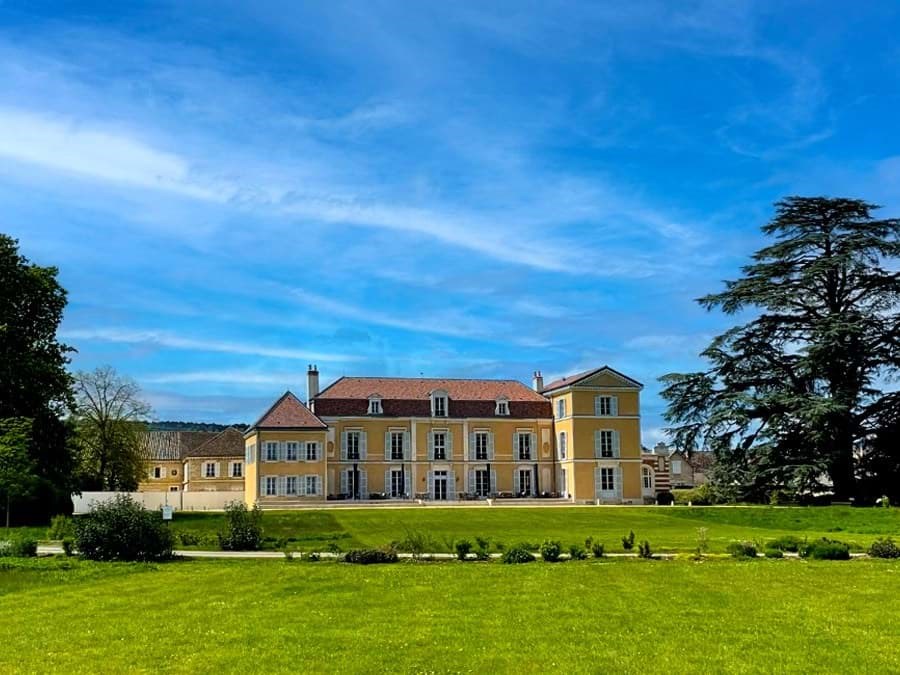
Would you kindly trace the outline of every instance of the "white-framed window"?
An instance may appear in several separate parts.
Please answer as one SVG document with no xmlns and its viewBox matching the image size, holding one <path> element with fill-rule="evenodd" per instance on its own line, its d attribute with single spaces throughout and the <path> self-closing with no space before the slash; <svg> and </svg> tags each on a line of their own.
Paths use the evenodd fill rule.
<svg viewBox="0 0 900 675">
<path fill-rule="evenodd" d="M 642 469 L 642 485 L 645 490 L 649 490 L 653 488 L 653 477 L 652 472 L 650 468 L 645 465 Z"/>
<path fill-rule="evenodd" d="M 295 476 L 286 476 L 285 479 L 285 495 L 296 495 L 298 488 L 298 478 Z"/>
<path fill-rule="evenodd" d="M 357 431 L 348 431 L 346 436 L 347 440 L 347 459 L 352 460 L 356 460 L 360 459 L 360 440 L 361 432 Z"/>
<path fill-rule="evenodd" d="M 164 471 L 163 467 L 162 467 L 156 466 L 158 467 L 154 467 L 153 473 L 153 477 L 156 479 L 160 479 L 164 477 Z"/>
<path fill-rule="evenodd" d="M 231 465 L 231 469 L 230 474 L 232 478 L 239 478 L 243 477 L 243 464 L 240 462 L 233 462 Z"/>
<path fill-rule="evenodd" d="M 435 431 L 433 434 L 433 460 L 447 460 L 447 436 L 446 432 L 440 431 Z"/>
<path fill-rule="evenodd" d="M 495 414 L 499 416 L 507 416 L 510 414 L 509 409 L 509 405 L 508 400 L 504 399 L 497 399 L 495 409 Z"/>
<path fill-rule="evenodd" d="M 566 405 L 566 401 L 564 398 L 560 398 L 557 402 L 557 418 L 562 418 L 566 417 L 566 411 L 567 413 Z"/>
<path fill-rule="evenodd" d="M 615 397 L 606 395 L 595 396 L 594 405 L 595 410 L 594 412 L 595 416 L 613 416 L 617 415 L 617 402 Z"/>
<path fill-rule="evenodd" d="M 390 478 L 389 493 L 392 498 L 405 497 L 406 482 L 403 470 L 401 469 L 390 469 Z"/>
<path fill-rule="evenodd" d="M 266 461 L 278 461 L 279 450 L 279 446 L 278 442 L 274 441 L 268 441 L 265 443 L 266 455 Z"/>
<path fill-rule="evenodd" d="M 440 391 L 436 391 L 431 394 L 432 412 L 432 416 L 437 417 L 448 417 L 448 396 L 446 392 Z"/>
<path fill-rule="evenodd" d="M 217 471 L 217 462 L 205 462 L 204 465 L 203 474 L 205 478 L 215 478 Z"/>
<path fill-rule="evenodd" d="M 297 461 L 299 458 L 299 443 L 295 441 L 289 441 L 285 443 L 285 459 L 288 461 Z"/>
<path fill-rule="evenodd" d="M 681 460 L 671 460 L 671 473 L 676 474 L 682 474 L 682 464 Z"/>
<path fill-rule="evenodd" d="M 616 490 L 615 477 L 615 468 L 607 467 L 601 467 L 600 474 L 601 491 L 608 492 L 613 492 Z"/>
<path fill-rule="evenodd" d="M 392 431 L 390 434 L 390 460 L 404 460 L 405 431 Z"/>
<path fill-rule="evenodd" d="M 531 434 L 527 432 L 520 432 L 516 434 L 517 444 L 517 458 L 520 460 L 530 460 L 532 451 L 531 442 Z"/>
<path fill-rule="evenodd" d="M 614 455 L 614 432 L 611 430 L 600 430 L 598 436 L 599 440 L 598 443 L 599 457 L 606 458 L 612 458 Z"/>
<path fill-rule="evenodd" d="M 475 446 L 475 460 L 487 460 L 489 452 L 489 437 L 488 432 L 483 431 L 479 432 L 475 432 L 474 436 Z"/>
<path fill-rule="evenodd" d="M 529 496 L 533 494 L 532 485 L 532 479 L 533 475 L 531 469 L 519 469 L 517 472 L 517 494 Z"/>
<path fill-rule="evenodd" d="M 490 472 L 486 469 L 474 470 L 474 491 L 477 496 L 486 497 L 490 495 L 491 491 L 490 478 Z"/>
<path fill-rule="evenodd" d="M 319 488 L 318 490 L 319 480 L 319 476 L 315 475 L 308 475 L 304 477 L 305 485 L 305 495 L 315 495 L 319 494 Z"/>
<path fill-rule="evenodd" d="M 373 397 L 369 399 L 368 414 L 373 415 L 379 415 L 383 413 L 382 404 L 382 400 L 377 397 Z"/>
<path fill-rule="evenodd" d="M 277 496 L 277 476 L 267 476 L 265 479 L 265 492 L 266 496 Z"/>
<path fill-rule="evenodd" d="M 558 452 L 559 459 L 567 459 L 567 434 L 564 430 L 559 433 Z"/>
<path fill-rule="evenodd" d="M 305 445 L 305 451 L 306 449 L 305 457 L 306 461 L 318 461 L 318 442 L 307 442 Z"/>
</svg>

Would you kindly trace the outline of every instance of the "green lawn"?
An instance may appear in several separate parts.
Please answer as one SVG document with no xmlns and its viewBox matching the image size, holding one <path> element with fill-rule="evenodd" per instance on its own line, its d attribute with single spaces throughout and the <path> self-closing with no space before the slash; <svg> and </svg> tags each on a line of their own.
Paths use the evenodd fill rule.
<svg viewBox="0 0 900 675">
<path fill-rule="evenodd" d="M 338 509 L 264 513 L 263 520 L 266 537 L 290 539 L 286 547 L 298 550 L 324 550 L 329 543 L 335 543 L 344 550 L 360 546 L 380 547 L 404 539 L 408 532 L 425 532 L 432 538 L 434 551 L 447 551 L 452 539 L 482 537 L 509 545 L 521 542 L 537 544 L 548 538 L 561 540 L 566 544 L 583 542 L 587 535 L 604 542 L 609 551 L 621 550 L 620 538 L 633 529 L 638 540 L 647 539 L 656 551 L 691 551 L 696 545 L 698 527 L 707 527 L 711 551 L 723 551 L 729 542 L 738 539 L 764 541 L 786 533 L 813 538 L 827 536 L 851 543 L 858 551 L 867 547 L 878 536 L 900 537 L 900 509 L 865 509 L 845 507 L 652 507 L 459 508 L 426 507 L 399 509 Z M 178 513 L 172 525 L 176 532 L 189 532 L 205 539 L 197 548 L 215 548 L 215 533 L 222 525 L 222 514 Z M 269 548 L 283 545 L 268 541 Z"/>
<path fill-rule="evenodd" d="M 0 560 L 0 672 L 225 671 L 364 672 L 389 671 L 548 672 L 897 672 L 900 668 L 900 563 L 887 561 L 811 562 L 797 560 L 715 561 L 595 561 L 507 566 L 497 563 L 417 563 L 364 567 L 329 562 L 241 561 L 192 561 L 155 565 L 102 564 L 56 558 L 33 561 Z"/>
</svg>

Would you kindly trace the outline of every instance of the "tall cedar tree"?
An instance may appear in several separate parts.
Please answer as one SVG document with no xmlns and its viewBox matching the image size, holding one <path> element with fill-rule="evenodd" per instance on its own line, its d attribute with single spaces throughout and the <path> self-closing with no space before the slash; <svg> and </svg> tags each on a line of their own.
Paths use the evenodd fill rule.
<svg viewBox="0 0 900 675">
<path fill-rule="evenodd" d="M 19 254 L 17 240 L 0 233 L 0 418 L 25 418 L 33 421 L 29 452 L 38 481 L 29 498 L 24 499 L 18 512 L 33 520 L 40 520 L 61 508 L 71 507 L 69 493 L 73 486 L 74 455 L 68 443 L 69 428 L 62 418 L 71 404 L 70 378 L 66 370 L 68 347 L 58 342 L 56 335 L 66 303 L 66 293 L 57 280 L 57 268 L 36 266 Z"/>
<path fill-rule="evenodd" d="M 884 392 L 883 385 L 897 376 L 900 365 L 900 274 L 893 271 L 900 255 L 900 219 L 877 220 L 870 214 L 879 207 L 856 199 L 790 197 L 776 204 L 775 218 L 761 230 L 776 241 L 755 253 L 739 280 L 726 282 L 724 291 L 697 300 L 706 310 L 720 309 L 727 315 L 750 319 L 716 337 L 701 355 L 710 363 L 706 371 L 662 376 L 668 430 L 678 446 L 689 450 L 705 444 L 717 454 L 714 481 L 740 498 L 761 499 L 774 489 L 804 491 L 821 487 L 827 476 L 837 497 L 856 496 L 861 449 L 883 436 L 899 415 L 900 392 Z"/>
</svg>

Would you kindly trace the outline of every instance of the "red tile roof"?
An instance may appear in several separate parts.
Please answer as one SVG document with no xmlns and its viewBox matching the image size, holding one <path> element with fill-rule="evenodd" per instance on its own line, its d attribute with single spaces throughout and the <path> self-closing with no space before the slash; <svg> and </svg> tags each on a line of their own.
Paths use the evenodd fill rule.
<svg viewBox="0 0 900 675">
<path fill-rule="evenodd" d="M 643 386 L 641 383 L 607 366 L 600 367 L 572 375 L 563 377 L 547 384 L 542 388 L 541 392 L 547 392 L 575 384 L 592 376 L 602 371 L 608 371 L 617 376 L 625 379 L 633 383 L 637 386 Z"/>
<path fill-rule="evenodd" d="M 188 455 L 193 450 L 216 436 L 217 432 L 152 430 L 145 433 L 141 440 L 141 455 L 148 460 L 165 460 L 170 461 L 179 460 Z"/>
<path fill-rule="evenodd" d="M 288 390 L 265 414 L 254 424 L 249 428 L 267 428 L 271 429 L 288 428 L 323 429 L 327 426 L 314 414 L 294 395 Z"/>
<path fill-rule="evenodd" d="M 436 378 L 385 378 L 345 377 L 338 380 L 314 398 L 315 412 L 321 416 L 363 416 L 368 414 L 368 398 L 375 395 L 382 399 L 382 414 L 387 417 L 431 417 L 430 394 L 439 389 L 448 395 L 448 416 L 456 418 L 479 418 L 495 416 L 496 400 L 503 398 L 508 401 L 509 417 L 522 419 L 552 417 L 549 400 L 520 382 L 512 380 L 455 379 Z"/>
<path fill-rule="evenodd" d="M 244 455 L 244 442 L 243 433 L 234 427 L 229 427 L 201 445 L 191 450 L 182 453 L 184 457 L 239 457 Z"/>
</svg>

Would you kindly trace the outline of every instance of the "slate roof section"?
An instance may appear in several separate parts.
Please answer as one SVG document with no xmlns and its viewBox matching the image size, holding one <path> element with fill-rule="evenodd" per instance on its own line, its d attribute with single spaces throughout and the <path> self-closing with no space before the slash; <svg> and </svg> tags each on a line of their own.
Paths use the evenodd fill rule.
<svg viewBox="0 0 900 675">
<path fill-rule="evenodd" d="M 254 429 L 324 429 L 328 426 L 323 422 L 291 392 L 287 391 L 262 415 L 258 421 L 249 428 L 248 432 Z"/>
<path fill-rule="evenodd" d="M 245 448 L 243 432 L 234 427 L 230 427 L 215 435 L 204 443 L 186 453 L 184 457 L 243 457 Z"/>
<path fill-rule="evenodd" d="M 177 461 L 182 459 L 195 449 L 215 437 L 218 432 L 170 431 L 150 431 L 143 435 L 141 453 L 146 460 L 167 461 Z"/>
<path fill-rule="evenodd" d="M 438 390 L 446 392 L 448 397 L 448 418 L 474 418 L 503 417 L 527 419 L 552 417 L 551 402 L 519 381 L 509 380 L 427 378 L 342 377 L 314 398 L 315 412 L 321 416 L 368 416 L 368 399 L 377 393 L 382 399 L 382 417 L 431 417 L 431 393 Z M 496 416 L 495 409 L 498 398 L 507 400 L 510 414 L 506 416 Z"/>
<path fill-rule="evenodd" d="M 607 371 L 630 382 L 639 387 L 644 387 L 641 383 L 623 374 L 608 366 L 604 366 L 568 376 L 560 378 L 545 385 L 541 391 L 545 393 L 565 387 L 574 385 L 586 379 L 603 371 Z"/>
</svg>

